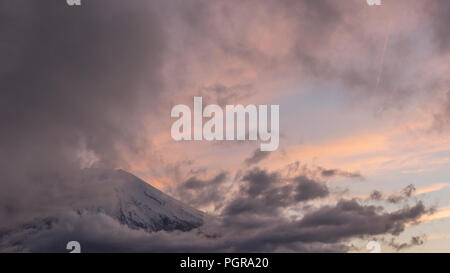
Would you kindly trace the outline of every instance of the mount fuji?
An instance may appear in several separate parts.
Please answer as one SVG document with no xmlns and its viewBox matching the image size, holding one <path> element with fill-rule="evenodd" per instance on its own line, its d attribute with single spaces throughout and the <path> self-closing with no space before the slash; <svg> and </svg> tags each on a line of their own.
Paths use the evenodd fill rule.
<svg viewBox="0 0 450 273">
<path fill-rule="evenodd" d="M 160 231 L 169 232 L 185 232 L 202 226 L 204 221 L 204 213 L 189 206 L 173 198 L 126 171 L 120 170 L 99 169 L 89 168 L 80 171 L 72 177 L 70 183 L 63 183 L 65 188 L 60 197 L 58 204 L 19 224 L 0 229 L 0 252 L 66 252 L 65 245 L 68 240 L 81 240 L 94 251 L 123 251 L 123 248 L 111 249 L 105 236 L 118 240 L 128 240 L 127 236 L 131 234 L 131 238 L 137 234 L 143 238 L 147 238 L 145 234 L 150 235 Z M 107 245 L 101 249 L 99 245 Z"/>
<path fill-rule="evenodd" d="M 122 224 L 134 229 L 142 229 L 148 231 L 158 231 L 163 230 L 167 231 L 178 230 L 187 231 L 202 225 L 203 221 L 203 213 L 169 196 L 135 176 L 122 170 L 84 169 L 82 172 L 82 179 L 81 183 L 89 192 L 82 198 L 71 204 L 74 209 L 78 211 L 102 212 L 116 219 Z"/>
</svg>

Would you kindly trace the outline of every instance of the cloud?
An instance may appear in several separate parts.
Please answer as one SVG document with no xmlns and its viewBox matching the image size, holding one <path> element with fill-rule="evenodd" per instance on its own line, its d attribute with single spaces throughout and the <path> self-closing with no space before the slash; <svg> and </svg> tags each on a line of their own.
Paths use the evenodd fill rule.
<svg viewBox="0 0 450 273">
<path fill-rule="evenodd" d="M 254 93 L 253 87 L 249 84 L 239 84 L 230 86 L 226 86 L 223 84 L 217 83 L 212 85 L 206 86 L 200 89 L 198 95 L 202 97 L 205 105 L 212 104 L 216 104 L 223 107 L 228 104 L 238 104 L 244 99 L 248 97 L 252 93 Z"/>
<path fill-rule="evenodd" d="M 434 37 L 436 42 L 439 49 L 445 53 L 448 53 L 450 50 L 450 34 L 447 26 L 450 24 L 450 4 L 445 1 L 439 1 L 435 0 L 428 3 L 428 8 L 427 10 L 429 14 L 432 24 Z"/>
<path fill-rule="evenodd" d="M 306 166 L 300 167 L 298 163 L 296 169 L 289 165 L 286 171 L 270 171 L 256 167 L 238 171 L 235 175 L 223 172 L 202 179 L 192 176 L 169 190 L 175 197 L 192 206 L 209 211 L 216 215 L 223 217 L 225 225 L 229 227 L 238 226 L 249 228 L 256 226 L 269 219 L 275 221 L 288 210 L 301 208 L 316 200 L 332 197 L 332 192 L 328 187 L 326 181 L 322 179 L 322 168 L 315 168 L 311 169 Z M 339 175 L 340 171 L 334 170 L 332 175 Z M 357 179 L 360 177 L 351 175 L 351 178 Z M 328 175 L 327 180 L 332 176 Z"/>
<path fill-rule="evenodd" d="M 348 1 L 250 1 L 238 6 L 230 2 L 153 2 L 108 0 L 86 1 L 81 9 L 69 9 L 63 1 L 35 2 L 18 0 L 0 4 L 1 61 L 0 128 L 0 171 L 2 175 L 0 187 L 0 227 L 47 216 L 56 209 L 68 209 L 64 200 L 81 186 L 72 184 L 81 162 L 109 167 L 128 165 L 122 150 L 131 151 L 135 156 L 151 147 L 142 129 L 146 119 L 160 104 L 163 90 L 185 90 L 200 86 L 200 92 L 221 104 L 252 95 L 265 95 L 251 92 L 286 71 L 311 81 L 317 80 L 344 85 L 343 92 L 351 97 L 356 94 L 358 105 L 376 97 L 376 107 L 382 109 L 403 103 L 419 90 L 426 89 L 435 78 L 412 82 L 408 79 L 417 79 L 416 63 L 424 63 L 423 48 L 409 29 L 425 24 L 432 27 L 435 43 L 431 46 L 440 47 L 440 52 L 432 55 L 448 54 L 448 4 L 439 2 L 397 1 L 382 12 L 367 13 L 365 4 L 355 5 Z M 158 232 L 153 234 L 130 229 L 101 214 L 73 215 L 67 211 L 57 217 L 1 235 L 2 249 L 19 249 L 35 251 L 50 249 L 58 250 L 67 238 L 80 237 L 92 251 L 194 251 L 198 250 L 225 251 L 344 251 L 346 241 L 353 237 L 387 233 L 398 234 L 408 224 L 429 213 L 422 203 L 388 212 L 353 201 L 340 200 L 335 204 L 304 211 L 301 220 L 288 221 L 284 215 L 291 209 L 301 210 L 306 203 L 332 195 L 326 181 L 335 177 L 362 178 L 359 174 L 333 169 L 292 170 L 293 176 L 256 168 L 243 171 L 243 176 L 233 185 L 227 170 L 206 178 L 195 175 L 183 181 L 175 191 L 181 200 L 199 207 L 212 206 L 219 215 L 219 223 L 208 223 L 199 230 L 183 233 Z M 380 89 L 374 88 L 379 67 L 378 57 L 385 39 L 389 18 L 394 18 L 392 40 L 388 49 L 388 56 L 396 56 L 386 61 Z M 256 152 L 244 161 L 249 166 L 257 165 L 269 155 Z M 407 191 L 386 198 L 396 205 L 412 194 Z M 424 11 L 426 16 L 410 17 L 403 7 Z M 27 241 L 20 241 L 20 232 L 26 232 Z M 379 190 L 374 199 L 383 198 Z M 445 120 L 446 107 L 441 118 Z"/>
<path fill-rule="evenodd" d="M 312 180 L 307 178 L 303 176 L 300 176 L 295 179 L 296 184 L 297 182 L 296 189 L 297 192 L 295 196 L 295 199 L 299 201 L 303 201 L 312 200 L 317 198 L 321 198 L 325 197 L 329 195 L 329 191 L 326 185 L 323 184 Z"/>
<path fill-rule="evenodd" d="M 256 164 L 257 164 L 270 156 L 270 152 L 262 151 L 260 149 L 256 149 L 252 155 L 249 158 L 245 159 L 245 163 L 249 166 Z"/>
<path fill-rule="evenodd" d="M 377 235 L 375 234 L 389 233 L 393 235 L 398 235 L 404 230 L 405 224 L 417 221 L 422 215 L 432 212 L 425 208 L 421 201 L 411 207 L 406 207 L 390 213 L 379 213 L 380 208 L 375 206 L 365 206 L 360 204 L 355 200 L 346 201 L 341 199 L 335 206 L 326 206 L 312 213 L 305 215 L 300 222 L 302 227 L 324 227 L 319 229 L 323 231 L 323 236 L 329 235 L 331 241 L 336 236 Z M 314 236 L 312 232 L 310 236 Z"/>
<path fill-rule="evenodd" d="M 232 193 L 226 198 L 220 199 L 220 209 L 215 211 L 214 228 L 208 222 L 200 234 L 209 238 L 209 247 L 215 246 L 213 250 L 209 248 L 201 251 L 303 251 L 326 252 L 341 252 L 350 250 L 348 243 L 352 238 L 363 238 L 373 236 L 384 236 L 388 234 L 394 238 L 404 231 L 406 226 L 419 223 L 422 218 L 433 213 L 433 209 L 426 208 L 422 201 L 417 201 L 412 205 L 405 204 L 400 208 L 388 211 L 382 206 L 369 205 L 362 203 L 356 199 L 350 200 L 345 200 L 335 197 L 324 181 L 317 179 L 343 173 L 350 178 L 359 179 L 361 175 L 347 175 L 343 172 L 334 169 L 326 175 L 321 174 L 325 169 L 321 167 L 310 169 L 305 166 L 301 169 L 298 163 L 296 168 L 288 167 L 289 175 L 296 174 L 293 178 L 283 175 L 284 172 L 271 172 L 258 168 L 251 168 L 243 172 L 235 189 L 214 187 L 217 191 L 214 196 L 226 196 L 224 189 Z M 338 198 L 335 204 L 317 206 L 312 203 L 308 206 L 304 204 L 324 197 L 331 198 Z M 215 177 L 203 181 L 189 180 L 182 184 L 180 188 L 186 188 L 185 184 L 206 186 L 205 181 L 213 181 Z M 410 197 L 414 192 L 414 185 L 409 185 L 401 191 L 402 199 Z M 301 211 L 301 216 L 290 219 L 285 215 L 288 210 Z M 382 192 L 375 191 L 378 197 L 382 199 Z M 227 242 L 225 249 L 222 242 Z"/>
<path fill-rule="evenodd" d="M 397 203 L 406 199 L 410 197 L 411 195 L 406 192 L 401 193 L 403 194 L 398 195 L 394 194 L 387 197 L 387 201 L 391 203 Z"/>
<path fill-rule="evenodd" d="M 254 168 L 247 171 L 244 175 L 241 183 L 237 192 L 224 208 L 223 213 L 227 215 L 234 215 L 238 214 L 243 215 L 277 215 L 282 210 L 300 203 L 309 201 L 325 197 L 329 195 L 329 191 L 325 183 L 320 181 L 316 181 L 301 174 L 293 179 L 283 177 L 279 172 L 270 172 L 258 168 Z"/>
<path fill-rule="evenodd" d="M 385 200 L 387 202 L 395 204 L 406 200 L 412 196 L 413 196 L 417 188 L 413 185 L 411 184 L 407 186 L 399 193 L 396 193 L 388 195 L 389 196 L 384 196 L 383 193 L 377 190 L 374 191 L 370 194 L 369 199 L 377 201 Z"/>
<path fill-rule="evenodd" d="M 433 129 L 437 129 L 439 131 L 445 131 L 448 127 L 450 123 L 450 117 L 449 119 L 450 113 L 450 92 L 449 90 L 446 94 L 443 105 L 441 107 L 440 111 L 436 114 L 434 116 Z"/>
<path fill-rule="evenodd" d="M 341 200 L 334 206 L 325 206 L 318 209 L 305 215 L 301 220 L 288 223 L 281 223 L 272 228 L 267 229 L 255 236 L 251 237 L 240 245 L 241 249 L 250 250 L 254 248 L 265 249 L 290 243 L 294 245 L 299 244 L 317 243 L 328 244 L 338 244 L 347 239 L 354 237 L 383 234 L 388 233 L 396 235 L 403 231 L 406 223 L 413 222 L 417 220 L 420 216 L 427 213 L 427 211 L 421 202 L 412 207 L 407 207 L 390 213 L 386 212 L 380 212 L 378 207 L 361 205 L 355 200 L 347 201 Z"/>
<path fill-rule="evenodd" d="M 177 197 L 185 203 L 189 204 L 195 207 L 204 208 L 214 204 L 214 209 L 218 209 L 222 206 L 221 201 L 225 199 L 226 197 L 224 193 L 226 191 L 226 187 L 225 183 L 228 177 L 228 172 L 221 172 L 213 177 L 209 179 L 201 179 L 196 176 L 191 177 L 185 181 L 179 184 L 174 188 L 168 190 L 176 197 Z"/>
<path fill-rule="evenodd" d="M 423 245 L 425 242 L 426 236 L 424 235 L 420 236 L 415 236 L 411 237 L 410 241 L 408 242 L 401 243 L 397 243 L 394 238 L 389 242 L 389 246 L 393 247 L 396 251 L 400 251 L 404 249 L 410 248 L 410 247 Z"/>
<path fill-rule="evenodd" d="M 381 192 L 377 190 L 376 190 L 372 192 L 369 197 L 370 199 L 378 201 L 382 199 L 383 196 Z"/>
<path fill-rule="evenodd" d="M 271 172 L 257 168 L 253 168 L 246 171 L 240 178 L 238 190 L 227 188 L 228 173 L 220 173 L 208 179 L 190 178 L 179 185 L 180 191 L 193 202 L 197 202 L 195 198 L 203 198 L 201 203 L 216 207 L 214 214 L 205 216 L 202 226 L 184 232 L 178 231 L 166 231 L 148 232 L 136 226 L 129 226 L 101 210 L 70 210 L 66 205 L 41 218 L 37 215 L 32 219 L 22 224 L 0 229 L 0 250 L 7 252 L 66 252 L 65 245 L 68 241 L 76 240 L 82 243 L 82 252 L 218 252 L 280 251 L 285 252 L 343 252 L 350 249 L 349 241 L 353 239 L 387 235 L 398 236 L 408 225 L 417 224 L 425 217 L 433 213 L 434 209 L 429 209 L 420 201 L 394 209 L 387 210 L 381 206 L 368 205 L 356 200 L 343 200 L 338 197 L 336 201 L 323 205 L 312 204 L 303 206 L 307 202 L 325 197 L 333 197 L 331 192 L 323 181 L 317 181 L 307 176 L 308 172 L 303 170 L 293 179 L 284 176 L 279 172 Z M 107 187 L 104 176 L 98 176 L 100 188 L 75 187 L 70 191 L 73 197 L 62 196 L 66 203 L 76 207 L 88 207 L 115 202 L 113 193 L 116 189 Z M 93 183 L 88 174 L 79 178 L 85 183 Z M 295 217 L 289 217 L 289 211 L 301 212 Z M 95 175 L 99 173 L 93 170 L 85 173 Z M 411 186 L 402 191 L 410 194 Z M 114 183 L 122 185 L 124 181 L 119 180 Z M 191 198 L 185 192 L 192 192 Z M 401 250 L 407 246 L 397 246 Z M 118 172 L 121 178 L 124 172 Z"/>
<path fill-rule="evenodd" d="M 68 241 L 77 240 L 82 244 L 82 252 L 220 252 L 276 251 L 291 252 L 342 252 L 350 249 L 346 242 L 352 238 L 361 238 L 379 235 L 390 234 L 397 235 L 403 231 L 406 224 L 413 223 L 429 212 L 420 202 L 413 206 L 400 209 L 390 212 L 383 211 L 379 207 L 363 205 L 354 200 L 341 200 L 335 205 L 324 206 L 305 214 L 301 220 L 289 221 L 283 218 L 269 219 L 259 219 L 259 223 L 249 218 L 247 223 L 254 226 L 225 225 L 230 219 L 210 218 L 201 228 L 185 232 L 170 232 L 162 231 L 150 233 L 141 230 L 131 229 L 102 213 L 67 213 L 59 218 L 50 218 L 7 233 L 2 233 L 0 240 L 0 247 L 1 251 L 46 252 L 66 252 L 65 245 Z M 234 218 L 238 215 L 230 215 L 226 217 Z M 420 240 L 413 240 L 414 245 Z"/>
<path fill-rule="evenodd" d="M 66 195 L 70 185 L 64 184 L 87 160 L 80 160 L 79 154 L 90 154 L 98 166 L 112 167 L 123 166 L 127 164 L 121 154 L 124 149 L 139 154 L 139 147 L 151 147 L 141 133 L 145 115 L 157 106 L 162 87 L 160 68 L 164 54 L 165 35 L 158 17 L 158 13 L 150 3 L 142 7 L 143 1 L 87 1 L 82 8 L 70 9 L 64 1 L 46 1 L 41 3 L 19 0 L 9 3 L 0 3 L 0 13 L 3 23 L 0 27 L 2 38 L 0 54 L 3 64 L 0 70 L 0 81 L 2 88 L 0 95 L 1 134 L 0 139 L 0 171 L 2 175 L 0 186 L 0 218 L 3 223 L 26 214 L 35 215 L 34 209 L 58 208 L 60 196 Z"/>
<path fill-rule="evenodd" d="M 320 171 L 322 176 L 325 177 L 343 176 L 344 177 L 353 178 L 364 179 L 362 175 L 358 173 L 349 172 L 336 169 L 327 169 L 320 167 L 319 166 L 319 171 Z"/>
</svg>

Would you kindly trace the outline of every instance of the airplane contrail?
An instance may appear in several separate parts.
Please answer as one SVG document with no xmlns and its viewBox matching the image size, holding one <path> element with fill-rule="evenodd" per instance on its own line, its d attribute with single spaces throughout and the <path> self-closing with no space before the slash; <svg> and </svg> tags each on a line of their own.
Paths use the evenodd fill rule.
<svg viewBox="0 0 450 273">
<path fill-rule="evenodd" d="M 384 64 L 384 60 L 387 49 L 389 42 L 391 34 L 392 23 L 392 19 L 391 19 L 388 26 L 388 30 L 385 39 L 383 49 L 380 62 L 379 69 L 375 91 L 378 90 L 379 85 L 381 80 L 382 72 Z"/>
</svg>

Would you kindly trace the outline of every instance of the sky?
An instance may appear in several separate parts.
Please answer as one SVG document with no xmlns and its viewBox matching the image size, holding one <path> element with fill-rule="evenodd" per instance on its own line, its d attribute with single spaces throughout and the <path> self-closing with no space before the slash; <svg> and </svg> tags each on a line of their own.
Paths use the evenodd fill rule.
<svg viewBox="0 0 450 273">
<path fill-rule="evenodd" d="M 1 91 L 0 108 L 2 133 L 0 137 L 0 169 L 3 175 L 0 194 L 0 218 L 19 223 L 61 206 L 64 193 L 74 186 L 68 177 L 85 167 L 119 168 L 134 174 L 181 201 L 221 219 L 218 230 L 239 231 L 250 235 L 250 239 L 224 236 L 232 245 L 200 243 L 196 249 L 211 251 L 366 251 L 365 244 L 372 239 L 381 242 L 384 251 L 450 252 L 450 93 L 448 76 L 450 71 L 450 2 L 443 0 L 382 0 L 381 6 L 368 6 L 365 0 L 269 1 L 205 1 L 83 0 L 81 7 L 69 7 L 63 1 L 49 0 L 44 2 L 17 0 L 0 2 L 0 73 Z M 280 147 L 274 152 L 261 152 L 256 141 L 174 141 L 170 135 L 172 107 L 180 103 L 193 107 L 193 96 L 202 96 L 204 104 L 280 105 Z M 181 249 L 187 245 L 169 244 L 164 250 Z M 167 243 L 165 234 L 160 245 Z"/>
</svg>

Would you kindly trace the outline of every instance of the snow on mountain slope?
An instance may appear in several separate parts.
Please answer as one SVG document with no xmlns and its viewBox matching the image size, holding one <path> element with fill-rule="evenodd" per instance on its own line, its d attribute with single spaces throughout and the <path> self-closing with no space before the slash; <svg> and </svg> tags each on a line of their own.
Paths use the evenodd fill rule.
<svg viewBox="0 0 450 273">
<path fill-rule="evenodd" d="M 121 223 L 135 229 L 143 229 L 147 231 L 172 230 L 179 230 L 186 231 L 200 226 L 203 222 L 203 213 L 172 198 L 133 175 L 127 172 L 120 170 L 116 170 L 94 169 L 82 169 L 80 185 L 83 190 L 78 194 L 77 198 L 71 199 L 71 207 L 81 214 L 83 211 L 96 212 L 102 212 L 116 219 Z"/>
<path fill-rule="evenodd" d="M 28 207 L 29 215 L 24 215 L 22 221 L 9 221 L 0 226 L 0 252 L 66 252 L 66 245 L 68 241 L 77 240 L 83 243 L 84 250 L 94 252 L 151 251 L 154 241 L 152 236 L 171 236 L 164 232 L 156 234 L 157 231 L 188 231 L 203 225 L 203 213 L 183 203 L 172 198 L 133 175 L 125 171 L 89 168 L 71 173 L 68 178 L 59 181 L 59 177 L 50 179 L 59 183 L 49 190 L 56 192 L 44 198 L 48 198 L 48 202 L 37 208 Z M 37 213 L 32 213 L 35 208 Z"/>
</svg>

